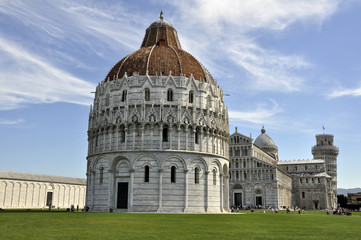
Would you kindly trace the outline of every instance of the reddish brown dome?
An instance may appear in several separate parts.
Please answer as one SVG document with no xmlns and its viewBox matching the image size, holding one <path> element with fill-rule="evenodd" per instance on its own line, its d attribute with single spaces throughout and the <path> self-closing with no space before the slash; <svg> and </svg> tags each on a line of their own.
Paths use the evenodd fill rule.
<svg viewBox="0 0 361 240">
<path fill-rule="evenodd" d="M 105 81 L 114 79 L 118 77 L 122 77 L 126 72 L 129 77 L 134 74 L 145 75 L 169 75 L 178 76 L 182 75 L 188 77 L 192 75 L 198 81 L 215 83 L 212 77 L 205 67 L 198 62 L 193 56 L 182 49 L 177 34 L 177 32 L 167 20 L 163 19 L 162 12 L 160 18 L 152 23 L 147 29 L 140 49 L 130 54 L 118 62 L 110 71 L 106 77 Z"/>
</svg>

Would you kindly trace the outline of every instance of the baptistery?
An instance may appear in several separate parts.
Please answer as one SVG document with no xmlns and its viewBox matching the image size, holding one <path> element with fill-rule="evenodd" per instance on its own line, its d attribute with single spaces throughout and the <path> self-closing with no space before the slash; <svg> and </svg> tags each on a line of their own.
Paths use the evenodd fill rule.
<svg viewBox="0 0 361 240">
<path fill-rule="evenodd" d="M 90 109 L 88 131 L 87 184 L 86 204 L 89 211 L 106 212 L 221 212 L 228 211 L 229 124 L 228 113 L 225 107 L 223 92 L 206 68 L 191 54 L 182 49 L 176 30 L 171 23 L 164 19 L 162 12 L 160 17 L 147 28 L 140 49 L 121 59 L 98 85 L 95 92 L 94 103 Z"/>
</svg>

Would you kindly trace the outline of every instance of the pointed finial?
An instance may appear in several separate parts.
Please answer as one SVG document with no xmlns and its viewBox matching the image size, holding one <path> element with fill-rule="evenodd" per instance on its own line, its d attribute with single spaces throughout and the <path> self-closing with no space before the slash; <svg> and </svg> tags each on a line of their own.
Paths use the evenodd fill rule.
<svg viewBox="0 0 361 240">
<path fill-rule="evenodd" d="M 163 13 L 161 9 L 160 18 L 161 19 L 163 19 Z"/>
<path fill-rule="evenodd" d="M 238 127 L 235 127 L 235 131 L 236 133 L 238 129 L 236 128 Z"/>
<path fill-rule="evenodd" d="M 264 129 L 264 125 L 262 125 L 261 133 L 263 134 L 267 131 Z"/>
</svg>

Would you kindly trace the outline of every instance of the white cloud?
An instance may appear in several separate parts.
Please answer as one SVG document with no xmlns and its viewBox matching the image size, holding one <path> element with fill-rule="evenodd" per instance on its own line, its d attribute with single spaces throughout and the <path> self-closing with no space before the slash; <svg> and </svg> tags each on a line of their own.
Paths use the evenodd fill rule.
<svg viewBox="0 0 361 240">
<path fill-rule="evenodd" d="M 295 23 L 313 24 L 320 25 L 337 11 L 340 0 L 318 0 L 314 1 L 302 0 L 298 1 L 272 0 L 267 1 L 259 0 L 234 1 L 230 0 L 219 1 L 198 0 L 194 1 L 175 1 L 171 3 L 182 11 L 179 17 L 182 21 L 181 27 L 186 29 L 181 31 L 190 40 L 185 42 L 185 47 L 202 61 L 204 60 L 211 71 L 220 77 L 221 73 L 218 62 L 230 60 L 241 68 L 237 72 L 244 71 L 247 76 L 247 84 L 232 87 L 242 88 L 246 87 L 254 90 L 291 92 L 301 90 L 306 81 L 300 73 L 313 65 L 301 56 L 294 54 L 285 54 L 273 49 L 268 49 L 257 42 L 257 31 L 263 34 L 274 34 L 284 30 L 291 25 Z"/>
<path fill-rule="evenodd" d="M 6 110 L 16 108 L 28 103 L 42 103 L 65 102 L 87 105 L 91 104 L 92 98 L 90 93 L 95 87 L 94 85 L 75 77 L 64 71 L 55 67 L 35 54 L 24 49 L 0 37 L 0 50 L 5 60 L 7 58 L 8 68 L 0 73 L 0 82 L 1 86 L 0 93 L 0 110 Z"/>
<path fill-rule="evenodd" d="M 254 110 L 248 111 L 236 111 L 230 110 L 229 113 L 229 117 L 231 121 L 238 121 L 254 123 L 258 124 L 271 123 L 276 114 L 282 112 L 282 108 L 278 105 L 276 101 L 270 99 L 271 103 L 263 103 L 256 106 Z"/>
<path fill-rule="evenodd" d="M 216 34 L 214 27 L 217 27 L 217 30 L 227 24 L 232 25 L 237 27 L 236 31 L 247 32 L 255 29 L 278 30 L 282 30 L 294 23 L 303 21 L 308 22 L 321 23 L 335 12 L 341 0 L 316 0 L 312 1 L 304 0 L 293 1 L 283 0 L 245 0 L 241 1 L 225 0 L 221 1 L 213 0 L 197 0 L 195 1 L 185 1 L 173 3 L 182 10 L 183 19 L 188 19 L 188 22 L 193 25 L 202 25 Z"/>
<path fill-rule="evenodd" d="M 332 92 L 332 93 L 328 95 L 328 97 L 333 98 L 341 97 L 346 96 L 358 97 L 361 96 L 361 86 L 360 88 L 350 89 L 336 90 Z"/>
<path fill-rule="evenodd" d="M 24 123 L 24 120 L 22 119 L 10 120 L 0 119 L 0 125 L 14 125 L 22 123 Z"/>
</svg>

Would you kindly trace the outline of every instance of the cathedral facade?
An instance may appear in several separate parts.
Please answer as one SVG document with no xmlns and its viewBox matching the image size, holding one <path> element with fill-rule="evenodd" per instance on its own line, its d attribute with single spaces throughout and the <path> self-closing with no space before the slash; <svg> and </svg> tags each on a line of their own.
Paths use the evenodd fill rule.
<svg viewBox="0 0 361 240">
<path fill-rule="evenodd" d="M 181 48 L 176 29 L 161 14 L 160 18 L 153 22 L 147 29 L 140 49 L 123 58 L 112 68 L 106 77 L 96 88 L 94 102 L 89 113 L 86 204 L 91 211 L 106 212 L 219 212 L 228 211 L 229 195 L 228 183 L 229 163 L 228 157 L 229 143 L 229 126 L 228 113 L 225 107 L 223 92 L 206 68 L 195 58 Z"/>
<path fill-rule="evenodd" d="M 333 135 L 325 134 L 316 135 L 316 144 L 312 149 L 313 159 L 309 160 L 285 161 L 279 161 L 278 154 L 278 149 L 273 140 L 266 134 L 266 130 L 262 128 L 261 133 L 254 142 L 252 138 L 238 133 L 236 127 L 236 132 L 230 136 L 230 205 L 240 207 L 251 207 L 274 208 L 296 207 L 306 209 L 324 209 L 337 207 L 337 157 L 339 149 L 333 145 Z"/>
</svg>

